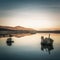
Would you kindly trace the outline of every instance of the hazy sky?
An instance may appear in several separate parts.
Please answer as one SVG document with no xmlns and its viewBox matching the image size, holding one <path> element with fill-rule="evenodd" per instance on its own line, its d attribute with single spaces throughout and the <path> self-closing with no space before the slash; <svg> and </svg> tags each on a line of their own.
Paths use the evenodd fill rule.
<svg viewBox="0 0 60 60">
<path fill-rule="evenodd" d="M 17 26 L 17 25 L 26 27 L 39 28 L 45 28 L 56 27 L 54 28 L 59 27 L 60 27 L 60 0 L 0 0 L 0 25 L 9 26 Z"/>
</svg>

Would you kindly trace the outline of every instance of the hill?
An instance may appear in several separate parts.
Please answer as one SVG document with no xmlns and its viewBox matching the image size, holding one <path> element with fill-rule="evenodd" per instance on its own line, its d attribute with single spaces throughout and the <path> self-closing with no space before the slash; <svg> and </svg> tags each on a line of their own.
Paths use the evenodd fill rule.
<svg viewBox="0 0 60 60">
<path fill-rule="evenodd" d="M 11 30 L 33 30 L 35 29 L 29 28 L 27 28 L 19 26 L 14 27 L 8 26 L 0 26 L 0 31 L 1 29 L 5 29 L 8 30 L 6 29 Z"/>
<path fill-rule="evenodd" d="M 14 27 L 6 26 L 0 26 L 0 36 L 4 34 L 5 35 L 10 34 L 8 35 L 13 34 L 17 34 L 28 33 L 32 34 L 36 33 L 36 30 L 35 30 L 31 28 L 27 28 L 19 26 Z"/>
</svg>

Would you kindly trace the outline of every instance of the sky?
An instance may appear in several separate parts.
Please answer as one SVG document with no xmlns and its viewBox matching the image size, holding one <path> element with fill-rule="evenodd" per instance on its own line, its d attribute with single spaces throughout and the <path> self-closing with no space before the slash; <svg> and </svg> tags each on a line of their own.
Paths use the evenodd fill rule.
<svg viewBox="0 0 60 60">
<path fill-rule="evenodd" d="M 21 26 L 31 28 L 37 29 L 42 28 L 60 28 L 60 0 L 0 0 L 0 25 L 5 26 Z"/>
</svg>

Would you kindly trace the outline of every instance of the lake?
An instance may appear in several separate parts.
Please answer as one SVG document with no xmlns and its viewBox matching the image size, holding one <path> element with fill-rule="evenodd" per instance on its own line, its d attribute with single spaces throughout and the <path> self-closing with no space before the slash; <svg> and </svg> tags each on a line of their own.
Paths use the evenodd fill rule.
<svg viewBox="0 0 60 60">
<path fill-rule="evenodd" d="M 51 32 L 51 38 L 54 40 L 53 45 L 54 46 L 49 46 L 45 47 L 47 46 L 43 46 L 39 43 L 41 43 L 41 36 L 48 37 L 48 35 L 50 34 L 46 33 L 37 34 L 39 33 L 35 34 L 34 34 L 21 37 L 15 37 L 17 36 L 13 37 L 1 37 L 0 40 L 0 60 L 60 60 L 60 34 L 52 34 Z M 11 38 L 13 42 L 14 41 L 13 43 L 9 44 L 6 43 L 6 42 L 8 38 Z"/>
</svg>

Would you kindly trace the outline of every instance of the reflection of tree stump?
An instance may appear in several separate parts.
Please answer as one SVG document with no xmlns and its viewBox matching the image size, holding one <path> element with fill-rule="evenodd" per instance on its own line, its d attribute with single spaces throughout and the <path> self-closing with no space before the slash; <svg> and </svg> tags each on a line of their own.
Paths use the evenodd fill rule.
<svg viewBox="0 0 60 60">
<path fill-rule="evenodd" d="M 8 46 L 11 46 L 13 42 L 14 44 L 14 41 L 12 41 L 12 38 L 8 38 L 6 42 Z"/>
<path fill-rule="evenodd" d="M 41 44 L 41 49 L 42 51 L 47 50 L 47 51 L 50 55 L 50 51 L 54 49 L 53 46 L 54 45 L 45 45 Z"/>
</svg>

